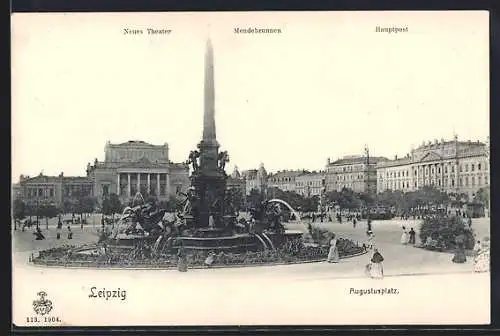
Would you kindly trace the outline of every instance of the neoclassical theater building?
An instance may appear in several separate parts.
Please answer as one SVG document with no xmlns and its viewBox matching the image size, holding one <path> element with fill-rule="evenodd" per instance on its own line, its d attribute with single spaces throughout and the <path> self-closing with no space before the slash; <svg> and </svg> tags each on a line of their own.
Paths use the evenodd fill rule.
<svg viewBox="0 0 500 336">
<path fill-rule="evenodd" d="M 76 195 L 95 196 L 100 204 L 105 197 L 113 193 L 118 195 L 123 203 L 128 202 L 139 191 L 145 196 L 150 195 L 155 196 L 160 200 L 166 200 L 180 192 L 185 192 L 189 185 L 189 169 L 186 163 L 174 163 L 169 160 L 168 154 L 168 144 L 160 145 L 154 145 L 141 141 L 130 141 L 119 144 L 106 143 L 104 161 L 99 161 L 95 159 L 93 164 L 87 163 L 86 176 L 66 176 L 62 173 L 58 176 L 46 176 L 42 173 L 36 177 L 21 176 L 18 184 L 14 186 L 14 193 L 13 197 L 21 199 L 28 203 L 47 202 L 60 206 L 67 200 L 72 198 Z"/>
<path fill-rule="evenodd" d="M 185 192 L 189 184 L 189 169 L 186 163 L 174 163 L 169 160 L 169 149 L 168 144 L 160 145 L 155 145 L 140 141 L 129 141 L 119 144 L 106 143 L 104 161 L 100 162 L 96 159 L 93 165 L 87 164 L 87 178 L 93 182 L 93 193 L 99 200 L 113 193 L 117 194 L 122 201 L 126 201 L 139 192 L 144 195 L 151 195 L 157 197 L 162 201 L 181 192 Z"/>
</svg>

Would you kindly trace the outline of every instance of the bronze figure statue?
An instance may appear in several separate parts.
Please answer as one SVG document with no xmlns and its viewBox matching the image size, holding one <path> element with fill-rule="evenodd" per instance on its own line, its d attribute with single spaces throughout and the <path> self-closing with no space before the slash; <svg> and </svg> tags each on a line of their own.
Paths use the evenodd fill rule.
<svg viewBox="0 0 500 336">
<path fill-rule="evenodd" d="M 188 161 L 187 162 L 188 165 L 192 163 L 193 171 L 197 172 L 199 168 L 198 161 L 197 159 L 199 158 L 200 154 L 198 151 L 194 150 L 190 152 Z"/>
<path fill-rule="evenodd" d="M 226 163 L 229 162 L 229 156 L 227 152 L 228 151 L 223 151 L 219 153 L 218 158 L 219 164 L 219 168 L 222 170 L 224 170 L 225 166 Z"/>
</svg>

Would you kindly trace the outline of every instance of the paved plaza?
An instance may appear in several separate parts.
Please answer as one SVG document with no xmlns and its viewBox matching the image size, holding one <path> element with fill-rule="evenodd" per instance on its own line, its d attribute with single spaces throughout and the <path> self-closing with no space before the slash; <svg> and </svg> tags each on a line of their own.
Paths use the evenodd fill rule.
<svg viewBox="0 0 500 336">
<path fill-rule="evenodd" d="M 411 246 L 404 246 L 399 243 L 402 225 L 408 228 L 413 227 L 417 232 L 417 245 L 418 237 L 419 220 L 383 220 L 373 221 L 372 226 L 375 236 L 375 244 L 384 257 L 384 271 L 387 276 L 419 274 L 435 274 L 472 272 L 472 257 L 465 264 L 458 264 L 451 262 L 452 254 L 435 252 Z M 60 240 L 56 240 L 56 221 L 49 223 L 49 230 L 45 230 L 45 222 L 41 224 L 42 231 L 46 238 L 45 240 L 37 241 L 32 233 L 33 229 L 26 229 L 25 233 L 18 229 L 13 232 L 13 247 L 16 263 L 25 263 L 30 252 L 68 244 L 73 245 L 78 245 L 96 242 L 98 238 L 98 231 L 100 227 L 100 219 L 89 219 L 89 224 L 84 225 L 83 229 L 77 224 L 72 225 L 73 239 L 68 241 L 65 226 Z M 334 265 L 323 262 L 300 265 L 290 265 L 277 268 L 273 266 L 273 272 L 277 277 L 281 269 L 287 270 L 293 268 L 296 275 L 327 277 L 341 278 L 350 277 L 364 277 L 364 267 L 371 257 L 370 253 L 361 256 L 344 259 L 339 263 Z M 362 244 L 366 241 L 366 221 L 360 221 L 354 229 L 352 223 L 345 221 L 341 224 L 337 222 L 312 223 L 314 225 L 336 233 L 340 237 L 351 239 Z M 489 235 L 489 218 L 473 219 L 473 227 L 479 239 Z M 288 223 L 286 228 L 303 230 L 307 229 L 303 224 Z M 254 274 L 255 270 L 237 268 L 236 274 L 248 272 Z M 225 273 L 231 274 L 232 270 L 226 269 Z"/>
<path fill-rule="evenodd" d="M 290 265 L 202 269 L 192 269 L 185 273 L 169 270 L 143 270 L 51 268 L 29 265 L 26 260 L 32 251 L 70 243 L 76 245 L 95 241 L 97 237 L 96 227 L 90 224 L 81 229 L 79 225 L 73 225 L 74 239 L 69 242 L 65 234 L 61 240 L 55 240 L 56 227 L 51 225 L 48 232 L 42 224 L 47 240 L 35 241 L 31 230 L 13 232 L 14 265 L 13 274 L 14 318 L 25 315 L 38 291 L 44 289 L 58 308 L 55 312 L 63 318 L 62 325 L 124 325 L 124 321 L 131 325 L 153 325 L 288 324 L 433 324 L 489 323 L 490 314 L 489 309 L 490 285 L 489 274 L 474 274 L 471 257 L 465 264 L 453 264 L 451 254 L 434 252 L 399 244 L 401 225 L 418 228 L 417 221 L 373 221 L 377 245 L 384 256 L 385 279 L 379 280 L 368 279 L 364 273 L 364 266 L 369 262 L 370 254 L 344 259 L 337 264 L 322 262 Z M 316 223 L 344 237 L 363 242 L 365 238 L 366 222 L 361 221 L 354 230 L 351 223 Z M 88 299 L 88 295 L 92 286 L 114 290 L 127 290 L 127 305 L 119 300 Z M 355 295 L 352 291 L 371 288 L 396 288 L 399 295 Z M 489 219 L 473 219 L 473 225 L 480 237 L 489 234 Z M 289 229 L 298 229 L 297 224 L 288 224 Z M 62 309 L 77 304 L 80 309 Z"/>
</svg>

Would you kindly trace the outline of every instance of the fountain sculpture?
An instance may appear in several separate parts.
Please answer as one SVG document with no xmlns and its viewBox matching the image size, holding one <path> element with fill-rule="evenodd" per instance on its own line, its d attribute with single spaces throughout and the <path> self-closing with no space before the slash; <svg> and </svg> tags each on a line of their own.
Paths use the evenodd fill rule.
<svg viewBox="0 0 500 336">
<path fill-rule="evenodd" d="M 205 79 L 203 133 L 202 139 L 195 150 L 191 151 L 188 161 L 192 168 L 191 183 L 192 187 L 187 194 L 186 210 L 183 215 L 187 227 L 186 234 L 181 234 L 180 238 L 187 249 L 222 249 L 226 250 L 237 249 L 271 248 L 274 244 L 269 237 L 262 239 L 261 235 L 267 236 L 262 232 L 256 232 L 236 233 L 237 215 L 232 198 L 226 187 L 227 175 L 225 171 L 225 166 L 229 159 L 227 151 L 219 151 L 220 146 L 216 138 L 215 111 L 214 103 L 215 99 L 214 80 L 213 53 L 212 45 L 208 39 L 206 50 L 205 61 Z M 301 232 L 289 232 L 288 236 L 296 238 L 300 237 Z M 262 224 L 267 221 L 262 215 L 261 217 L 255 219 Z M 261 210 L 265 211 L 266 203 Z"/>
<path fill-rule="evenodd" d="M 180 246 L 194 256 L 209 253 L 223 254 L 219 259 L 225 261 L 223 253 L 233 254 L 233 262 L 238 263 L 238 254 L 248 261 L 256 256 L 262 260 L 276 260 L 284 258 L 289 262 L 294 254 L 295 258 L 311 260 L 326 257 L 327 250 L 321 248 L 303 249 L 302 237 L 308 230 L 286 230 L 282 223 L 283 213 L 281 206 L 285 206 L 295 219 L 300 221 L 300 217 L 287 202 L 277 199 L 263 201 L 250 210 L 252 217 L 251 221 L 244 224 L 237 222 L 238 214 L 233 203 L 232 191 L 227 189 L 227 175 L 224 168 L 229 159 L 227 151 L 219 151 L 220 146 L 216 138 L 214 77 L 212 44 L 208 40 L 205 58 L 205 74 L 203 136 L 196 149 L 190 152 L 187 163 L 192 171 L 190 178 L 191 186 L 184 195 L 185 199 L 179 212 L 170 220 L 166 219 L 165 210 L 158 209 L 156 205 L 144 201 L 140 192 L 136 195 L 132 206 L 126 208 L 113 231 L 108 234 L 103 226 L 100 242 L 96 245 L 82 246 L 68 250 L 62 249 L 42 252 L 33 262 L 49 264 L 55 256 L 66 253 L 64 260 L 66 266 L 72 259 L 78 265 L 88 263 L 92 265 L 130 265 L 146 262 L 150 267 L 161 260 L 167 268 L 171 264 L 169 260 L 176 255 L 176 251 Z M 278 251 L 293 251 L 284 253 Z M 270 251 L 274 253 L 265 254 Z"/>
</svg>

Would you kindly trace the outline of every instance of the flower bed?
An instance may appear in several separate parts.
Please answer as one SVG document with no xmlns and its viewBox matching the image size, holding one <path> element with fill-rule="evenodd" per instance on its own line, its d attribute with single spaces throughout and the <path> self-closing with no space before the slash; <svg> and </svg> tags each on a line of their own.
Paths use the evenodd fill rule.
<svg viewBox="0 0 500 336">
<path fill-rule="evenodd" d="M 171 268 L 177 266 L 177 255 L 172 253 L 153 256 L 146 252 L 134 249 L 117 253 L 109 252 L 105 254 L 93 253 L 78 253 L 82 248 L 75 249 L 72 245 L 41 251 L 37 257 L 31 258 L 34 264 L 50 266 L 81 267 L 152 268 Z M 205 263 L 210 252 L 202 251 L 195 251 L 187 253 L 188 265 L 193 268 L 216 267 L 228 267 L 277 264 L 286 264 L 321 261 L 327 258 L 329 246 L 310 246 L 304 245 L 299 241 L 289 241 L 279 249 L 254 252 L 249 251 L 244 253 L 228 253 L 220 252 L 212 256 L 212 262 L 209 266 Z M 339 239 L 338 244 L 340 258 L 344 258 L 366 253 L 366 249 L 347 239 Z"/>
</svg>

